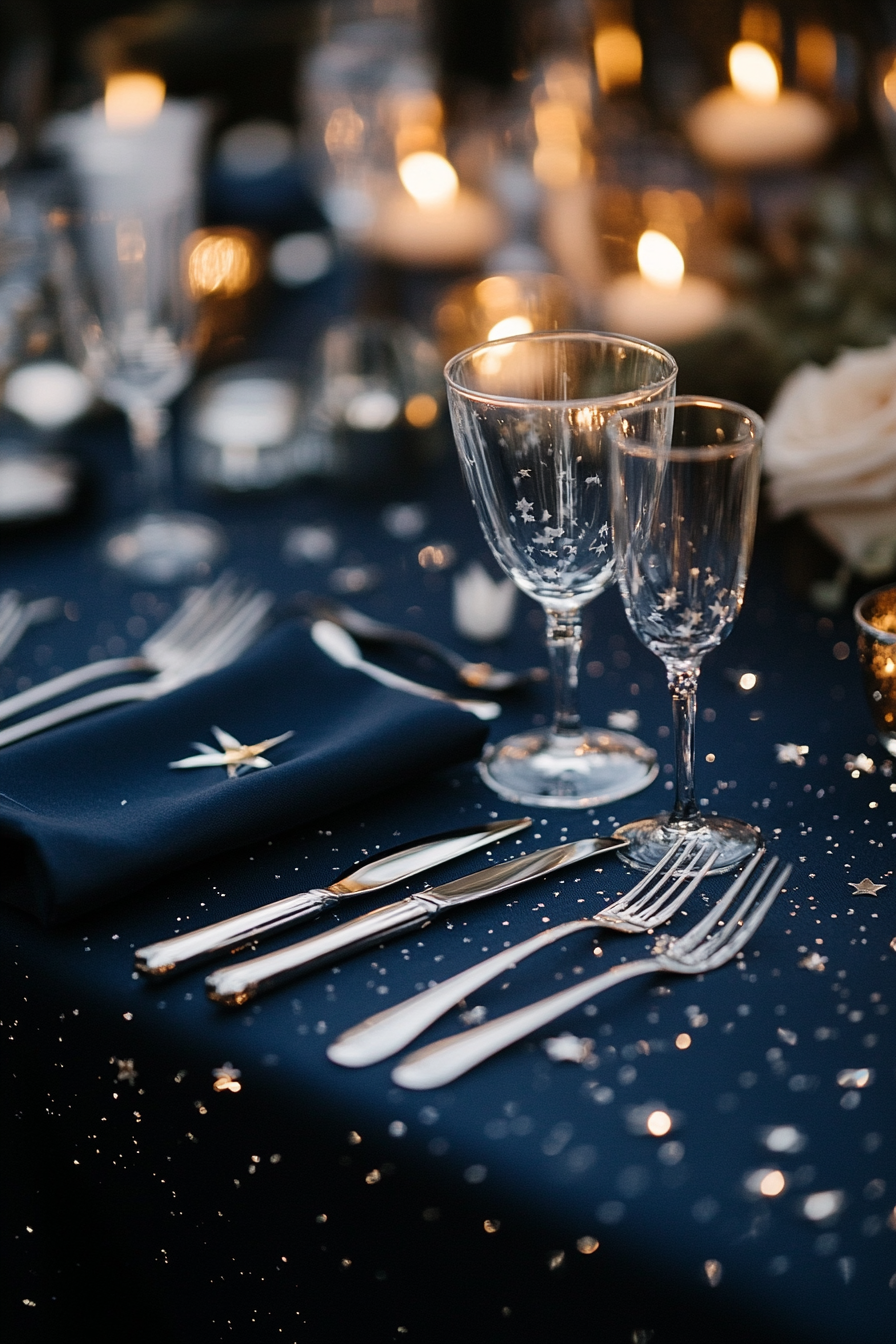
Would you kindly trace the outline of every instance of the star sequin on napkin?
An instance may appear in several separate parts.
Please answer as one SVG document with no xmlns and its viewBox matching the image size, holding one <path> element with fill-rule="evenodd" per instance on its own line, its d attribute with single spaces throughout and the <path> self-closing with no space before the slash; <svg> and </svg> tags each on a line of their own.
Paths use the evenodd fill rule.
<svg viewBox="0 0 896 1344">
<path fill-rule="evenodd" d="M 866 878 L 857 883 L 847 883 L 853 888 L 856 895 L 876 896 L 879 891 L 885 888 L 886 884 L 876 884 L 868 878 Z"/>
<path fill-rule="evenodd" d="M 802 768 L 806 764 L 804 759 L 808 754 L 809 749 L 807 745 L 801 745 L 793 743 L 775 743 L 776 760 L 781 764 L 791 763 Z"/>
<path fill-rule="evenodd" d="M 192 743 L 200 754 L 169 763 L 170 769 L 188 769 L 217 766 L 226 768 L 228 777 L 235 778 L 242 767 L 260 769 L 271 767 L 273 763 L 264 757 L 262 753 L 292 737 L 293 730 L 252 745 L 241 744 L 235 737 L 213 725 L 212 731 L 222 750 L 218 751 L 203 743 Z"/>
</svg>

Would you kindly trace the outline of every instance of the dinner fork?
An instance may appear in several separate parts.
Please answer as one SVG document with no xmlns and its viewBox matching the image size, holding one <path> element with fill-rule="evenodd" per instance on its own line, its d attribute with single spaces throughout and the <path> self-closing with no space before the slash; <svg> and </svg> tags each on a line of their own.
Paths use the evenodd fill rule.
<svg viewBox="0 0 896 1344">
<path fill-rule="evenodd" d="M 724 923 L 720 917 L 729 909 L 761 856 L 756 854 L 742 874 L 731 884 L 722 897 L 690 931 L 677 939 L 665 934 L 657 938 L 652 957 L 614 966 L 611 970 L 463 1033 L 442 1040 L 409 1055 L 391 1072 L 392 1081 L 413 1091 L 434 1088 L 452 1082 L 483 1061 L 602 992 L 626 980 L 660 971 L 685 975 L 701 974 L 719 968 L 733 958 L 758 928 L 789 877 L 793 867 L 788 864 L 769 882 L 778 861 L 774 858 L 767 864 L 733 915 Z"/>
<path fill-rule="evenodd" d="M 130 672 L 162 673 L 196 649 L 252 598 L 251 590 L 239 586 L 232 574 L 226 573 L 208 587 L 193 588 L 170 618 L 144 641 L 136 655 L 100 660 L 59 675 L 0 702 L 0 720 L 10 718 L 42 702 L 57 698 L 90 681 Z"/>
<path fill-rule="evenodd" d="M 110 687 L 66 703 L 0 730 L 0 748 L 97 710 L 130 701 L 151 700 L 230 664 L 253 643 L 263 627 L 275 599 L 273 593 L 246 590 L 233 605 L 228 615 L 207 629 L 154 676 L 143 682 Z"/>
<path fill-rule="evenodd" d="M 331 1044 L 326 1053 L 332 1061 L 347 1067 L 364 1067 L 378 1062 L 401 1050 L 457 1003 L 536 952 L 569 935 L 601 928 L 628 933 L 650 933 L 657 925 L 667 922 L 681 907 L 711 869 L 718 851 L 710 850 L 696 837 L 680 837 L 648 874 L 619 899 L 592 916 L 570 921 L 545 930 L 366 1020 L 347 1030 Z"/>
<path fill-rule="evenodd" d="M 28 628 L 32 625 L 55 619 L 60 614 L 62 605 L 58 597 L 50 597 L 23 602 L 19 593 L 11 588 L 0 594 L 0 663 L 13 651 Z"/>
</svg>

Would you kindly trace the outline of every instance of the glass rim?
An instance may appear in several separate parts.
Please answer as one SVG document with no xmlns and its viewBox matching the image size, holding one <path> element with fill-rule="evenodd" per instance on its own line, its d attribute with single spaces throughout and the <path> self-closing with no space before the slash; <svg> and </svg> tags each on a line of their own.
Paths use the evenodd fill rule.
<svg viewBox="0 0 896 1344">
<path fill-rule="evenodd" d="M 695 406 L 727 412 L 738 416 L 751 427 L 748 437 L 707 444 L 656 446 L 636 440 L 617 441 L 616 446 L 618 451 L 636 455 L 659 457 L 672 461 L 709 461 L 726 456 L 746 454 L 761 447 L 765 426 L 763 418 L 743 404 L 726 399 L 696 394 L 681 394 L 667 400 L 673 409 L 685 406 Z"/>
<path fill-rule="evenodd" d="M 877 642 L 889 645 L 896 645 L 896 633 L 884 630 L 872 624 L 862 613 L 861 608 L 871 599 L 885 593 L 892 593 L 896 601 L 896 584 L 888 583 L 866 593 L 857 600 L 853 608 L 853 619 L 862 632 L 872 638 Z"/>
<path fill-rule="evenodd" d="M 444 367 L 444 377 L 450 389 L 467 399 L 491 405 L 549 407 L 558 409 L 591 406 L 624 408 L 641 404 L 648 396 L 654 397 L 664 389 L 674 386 L 679 370 L 674 357 L 662 347 L 651 342 L 615 333 L 589 329 L 555 329 L 506 336 L 494 341 L 480 342 L 461 351 L 450 359 Z M 455 379 L 454 370 L 464 361 L 487 350 L 522 343 L 544 342 L 560 339 L 593 343 L 598 340 L 632 350 L 644 351 L 659 357 L 672 368 L 667 376 L 631 392 L 598 397 L 565 398 L 559 399 L 518 397 L 486 393 L 465 387 Z"/>
</svg>

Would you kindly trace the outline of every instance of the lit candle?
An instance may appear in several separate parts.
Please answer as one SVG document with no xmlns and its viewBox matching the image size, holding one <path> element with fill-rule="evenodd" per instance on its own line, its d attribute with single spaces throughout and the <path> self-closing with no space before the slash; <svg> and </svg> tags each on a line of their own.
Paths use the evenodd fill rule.
<svg viewBox="0 0 896 1344">
<path fill-rule="evenodd" d="M 166 88 L 164 81 L 156 74 L 137 71 L 110 75 L 105 86 L 104 108 L 106 125 L 112 130 L 131 130 L 149 125 L 159 117 L 165 98 Z"/>
<path fill-rule="evenodd" d="M 502 240 L 503 223 L 497 208 L 483 196 L 460 185 L 454 168 L 443 156 L 432 151 L 417 151 L 407 156 L 397 166 L 402 187 L 388 192 L 378 205 L 373 223 L 361 240 L 363 245 L 387 259 L 404 265 L 450 267 L 473 264 Z"/>
<path fill-rule="evenodd" d="M 660 343 L 681 341 L 696 338 L 719 324 L 725 313 L 726 297 L 720 286 L 710 279 L 686 274 L 682 254 L 669 238 L 655 230 L 647 230 L 640 238 L 637 250 L 639 273 L 627 273 L 610 282 L 605 295 L 605 321 L 608 329 Z"/>
<path fill-rule="evenodd" d="M 737 170 L 784 167 L 813 160 L 825 149 L 834 132 L 834 119 L 817 100 L 804 92 L 781 89 L 777 65 L 771 53 L 755 42 L 738 42 L 729 54 L 730 86 L 714 90 L 699 101 L 688 116 L 687 131 L 695 151 L 716 167 Z"/>
</svg>

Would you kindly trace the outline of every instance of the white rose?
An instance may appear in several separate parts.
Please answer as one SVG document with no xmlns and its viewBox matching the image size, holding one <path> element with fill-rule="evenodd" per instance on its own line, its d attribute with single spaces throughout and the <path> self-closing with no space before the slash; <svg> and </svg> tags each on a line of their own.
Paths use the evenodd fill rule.
<svg viewBox="0 0 896 1344">
<path fill-rule="evenodd" d="M 833 504 L 869 504 L 896 500 L 896 339 L 886 347 L 864 351 L 844 351 L 826 370 L 811 364 L 798 369 L 782 386 L 767 418 L 764 458 L 773 509 L 778 516 Z"/>
</svg>

